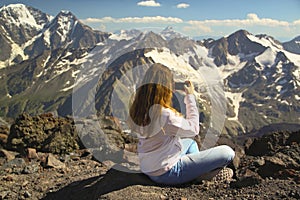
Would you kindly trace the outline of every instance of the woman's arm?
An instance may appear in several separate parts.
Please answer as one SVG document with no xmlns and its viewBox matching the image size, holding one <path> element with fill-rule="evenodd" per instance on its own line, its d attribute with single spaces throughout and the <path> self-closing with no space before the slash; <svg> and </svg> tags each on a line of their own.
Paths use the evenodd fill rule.
<svg viewBox="0 0 300 200">
<path fill-rule="evenodd" d="M 163 113 L 162 114 L 167 117 L 166 118 L 164 129 L 165 133 L 168 134 L 175 135 L 181 137 L 193 137 L 199 134 L 199 114 L 194 95 L 192 94 L 187 94 L 185 97 L 184 102 L 186 105 L 186 118 L 182 117 L 184 116 L 179 115 L 170 109 L 163 109 Z"/>
</svg>

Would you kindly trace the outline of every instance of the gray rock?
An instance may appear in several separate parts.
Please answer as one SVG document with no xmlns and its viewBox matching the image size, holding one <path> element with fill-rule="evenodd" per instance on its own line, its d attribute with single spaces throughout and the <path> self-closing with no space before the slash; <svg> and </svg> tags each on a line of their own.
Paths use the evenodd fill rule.
<svg viewBox="0 0 300 200">
<path fill-rule="evenodd" d="M 4 173 L 6 172 L 18 174 L 21 174 L 23 170 L 26 165 L 26 163 L 24 159 L 22 158 L 16 158 L 4 164 L 1 168 L 0 173 L 4 172 Z"/>
<path fill-rule="evenodd" d="M 24 168 L 22 172 L 24 174 L 31 174 L 36 173 L 38 172 L 40 168 L 40 164 L 38 163 L 30 163 L 28 164 L 24 167 Z"/>
</svg>

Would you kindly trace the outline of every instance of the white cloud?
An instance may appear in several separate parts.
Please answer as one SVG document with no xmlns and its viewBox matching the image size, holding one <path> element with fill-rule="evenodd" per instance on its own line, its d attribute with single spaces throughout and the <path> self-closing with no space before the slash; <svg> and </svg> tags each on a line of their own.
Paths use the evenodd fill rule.
<svg viewBox="0 0 300 200">
<path fill-rule="evenodd" d="M 187 25 L 189 29 L 195 29 L 199 28 L 207 31 L 211 30 L 211 27 L 219 26 L 236 27 L 257 26 L 276 27 L 280 26 L 283 27 L 287 27 L 293 25 L 300 25 L 300 20 L 295 21 L 292 23 L 285 21 L 281 21 L 273 19 L 267 18 L 259 18 L 255 13 L 249 13 L 245 19 L 239 19 L 209 20 L 195 20 L 185 21 L 180 18 L 172 17 L 155 16 L 151 17 L 150 16 L 138 17 L 115 18 L 111 17 L 95 18 L 89 18 L 82 20 L 85 23 L 183 23 Z"/>
<path fill-rule="evenodd" d="M 256 14 L 252 13 L 251 13 L 249 14 L 248 14 L 246 19 L 234 19 L 214 20 L 205 20 L 201 21 L 195 20 L 191 20 L 186 23 L 190 25 L 190 26 L 185 27 L 185 30 L 190 30 L 194 29 L 194 30 L 198 29 L 202 30 L 206 32 L 211 32 L 213 27 L 219 26 L 220 28 L 221 26 L 232 27 L 245 28 L 254 26 L 269 27 L 286 27 L 290 26 L 290 23 L 285 21 L 281 21 L 273 19 L 267 18 L 259 18 Z"/>
<path fill-rule="evenodd" d="M 249 13 L 247 16 L 248 19 L 251 20 L 255 21 L 259 21 L 259 19 L 257 15 L 258 14 L 253 13 Z"/>
<path fill-rule="evenodd" d="M 142 1 L 137 3 L 138 6 L 155 7 L 160 7 L 161 6 L 160 3 L 156 2 L 154 1 L 156 0 L 145 0 L 147 1 Z"/>
<path fill-rule="evenodd" d="M 179 18 L 169 17 L 156 16 L 152 17 L 144 16 L 146 17 L 135 17 L 117 18 L 108 17 L 100 18 L 88 18 L 84 20 L 81 20 L 85 23 L 183 23 L 183 20 Z"/>
<path fill-rule="evenodd" d="M 295 25 L 300 25 L 300 19 L 295 21 L 292 23 Z"/>
<path fill-rule="evenodd" d="M 244 19 L 226 19 L 216 20 L 212 19 L 208 20 L 192 20 L 186 21 L 180 18 L 173 17 L 153 16 L 136 17 L 116 18 L 111 17 L 95 18 L 88 18 L 81 21 L 91 26 L 99 28 L 100 24 L 102 26 L 101 30 L 105 30 L 104 25 L 107 31 L 116 30 L 120 27 L 123 29 L 130 29 L 138 27 L 162 27 L 165 25 L 169 25 L 175 27 L 186 35 L 193 36 L 205 35 L 216 36 L 227 35 L 237 30 L 244 29 L 254 34 L 259 34 L 264 33 L 279 38 L 288 38 L 295 35 L 299 35 L 300 19 L 292 22 L 285 21 L 268 18 L 260 18 L 257 14 L 253 13 L 249 13 Z"/>
<path fill-rule="evenodd" d="M 176 6 L 178 8 L 187 8 L 191 5 L 185 3 L 181 3 Z"/>
<path fill-rule="evenodd" d="M 191 21 L 188 23 L 192 26 L 187 26 L 183 27 L 183 29 L 186 33 L 187 32 L 197 31 L 202 34 L 205 33 L 211 33 L 213 32 L 211 27 L 210 27 L 207 25 L 203 24 L 200 22 L 195 21 Z"/>
<path fill-rule="evenodd" d="M 105 17 L 101 18 L 89 18 L 81 20 L 83 23 L 111 23 L 115 21 L 117 19 L 110 17 Z"/>
</svg>

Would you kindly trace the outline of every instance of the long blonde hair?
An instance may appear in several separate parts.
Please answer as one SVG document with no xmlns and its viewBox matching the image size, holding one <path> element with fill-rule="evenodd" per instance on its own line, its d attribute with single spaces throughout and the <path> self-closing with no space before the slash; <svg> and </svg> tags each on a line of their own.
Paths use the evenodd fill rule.
<svg viewBox="0 0 300 200">
<path fill-rule="evenodd" d="M 136 125 L 141 126 L 146 126 L 151 123 L 151 119 L 149 113 L 150 109 L 155 105 L 160 105 L 160 111 L 161 111 L 161 107 L 169 108 L 175 111 L 172 107 L 172 97 L 173 83 L 174 83 L 173 79 L 173 75 L 170 69 L 163 65 L 159 63 L 155 63 L 148 69 L 145 75 L 141 85 L 137 90 L 134 100 L 130 108 L 129 112 L 131 119 Z M 162 113 L 160 112 L 155 112 L 156 117 Z"/>
</svg>

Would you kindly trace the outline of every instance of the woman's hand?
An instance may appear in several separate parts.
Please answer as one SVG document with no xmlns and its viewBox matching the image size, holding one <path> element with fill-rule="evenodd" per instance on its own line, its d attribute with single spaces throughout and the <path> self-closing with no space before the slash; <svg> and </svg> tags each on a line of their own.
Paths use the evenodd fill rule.
<svg viewBox="0 0 300 200">
<path fill-rule="evenodd" d="M 193 94 L 194 92 L 194 87 L 192 82 L 188 80 L 186 81 L 185 82 L 185 83 L 184 87 L 186 94 Z"/>
</svg>

